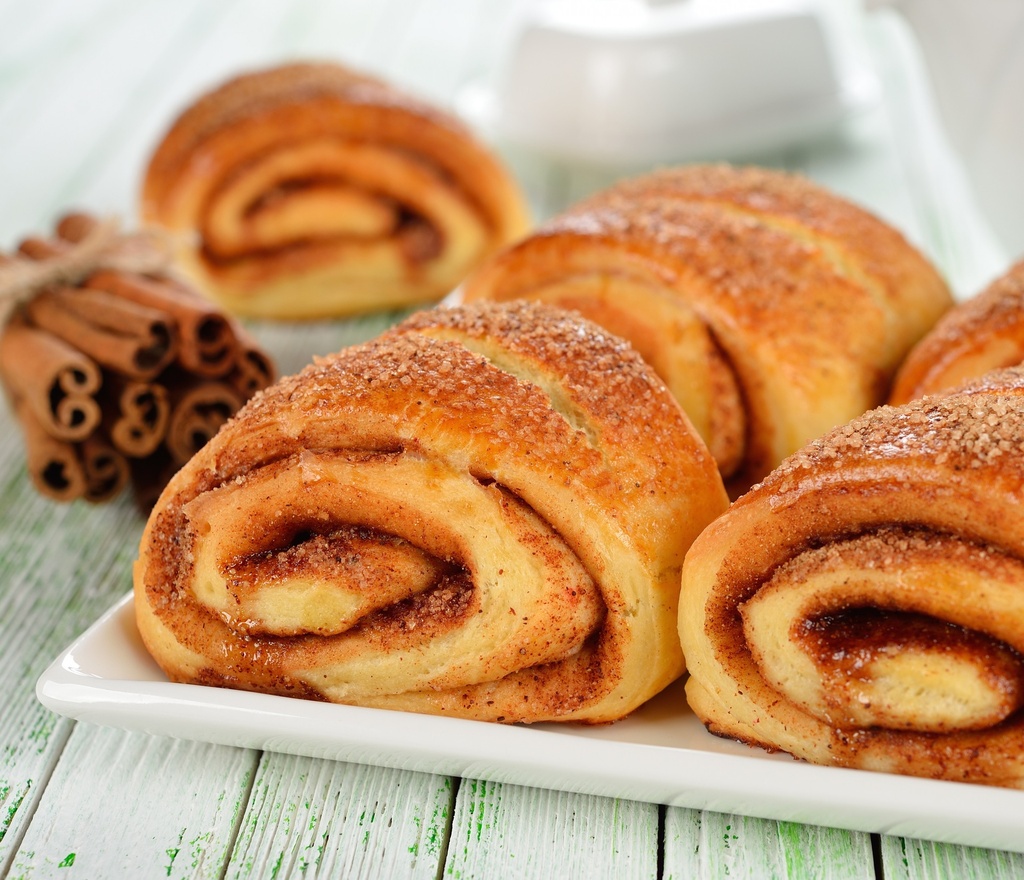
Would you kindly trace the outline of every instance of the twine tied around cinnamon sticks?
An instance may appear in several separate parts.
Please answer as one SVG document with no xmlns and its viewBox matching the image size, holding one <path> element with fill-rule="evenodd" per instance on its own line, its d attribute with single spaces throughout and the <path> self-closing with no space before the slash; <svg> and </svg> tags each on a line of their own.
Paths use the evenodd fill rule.
<svg viewBox="0 0 1024 880">
<path fill-rule="evenodd" d="M 118 222 L 77 213 L 59 220 L 54 238 L 31 237 L 21 242 L 17 255 L 0 255 L 0 379 L 24 434 L 30 476 L 39 491 L 57 500 L 106 501 L 131 481 L 140 507 L 148 508 L 173 472 L 192 456 L 251 395 L 275 379 L 275 365 L 236 321 L 225 315 L 171 274 L 172 253 L 169 241 L 155 232 L 121 233 Z"/>
<path fill-rule="evenodd" d="M 67 215 L 60 223 L 64 230 L 60 237 L 71 246 L 45 259 L 21 259 L 6 257 L 0 264 L 0 324 L 4 324 L 17 309 L 44 289 L 56 286 L 76 287 L 94 272 L 101 269 L 143 274 L 164 274 L 169 270 L 173 258 L 171 244 L 165 234 L 153 229 L 122 235 L 119 222 L 115 217 L 92 221 L 83 215 Z"/>
</svg>

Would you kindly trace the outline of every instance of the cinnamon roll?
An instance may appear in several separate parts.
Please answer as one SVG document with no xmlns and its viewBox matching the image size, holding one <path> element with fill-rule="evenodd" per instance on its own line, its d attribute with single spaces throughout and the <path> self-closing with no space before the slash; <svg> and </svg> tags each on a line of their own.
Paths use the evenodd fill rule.
<svg viewBox="0 0 1024 880">
<path fill-rule="evenodd" d="M 1024 362 L 1024 261 L 1019 261 L 975 296 L 958 304 L 941 318 L 934 327 L 911 351 L 899 369 L 889 402 L 899 404 L 927 394 L 941 393 L 988 372 Z"/>
<path fill-rule="evenodd" d="M 374 340 L 342 351 L 256 395 L 173 479 L 158 501 L 145 530 L 135 571 L 136 616 L 145 644 L 171 679 L 346 703 L 505 722 L 560 720 L 603 722 L 623 717 L 682 673 L 684 666 L 675 626 L 681 561 L 692 540 L 728 503 L 711 455 L 661 381 L 625 342 L 571 313 L 538 304 L 485 304 L 421 312 Z"/>
<path fill-rule="evenodd" d="M 519 188 L 494 153 L 451 115 L 370 76 L 330 63 L 296 63 L 242 74 L 201 97 L 183 112 L 159 142 L 145 172 L 141 212 L 145 220 L 179 234 L 181 265 L 207 293 L 236 314 L 273 318 L 307 318 L 350 314 L 430 301 L 446 294 L 480 261 L 527 229 L 527 210 Z"/>
<path fill-rule="evenodd" d="M 948 287 L 930 263 L 892 227 L 848 201 L 799 176 L 762 169 L 717 165 L 672 168 L 625 181 L 576 205 L 489 261 L 463 284 L 462 300 L 531 298 L 575 309 L 631 342 L 666 381 L 710 447 L 733 494 L 739 494 L 806 442 L 885 400 L 893 374 L 908 350 L 953 302 Z"/>
<path fill-rule="evenodd" d="M 1010 787 L 1024 787 L 1024 461 L 1019 453 L 1024 437 L 1024 370 L 1012 367 L 949 395 L 926 397 L 900 407 L 883 406 L 826 435 L 788 459 L 711 526 L 693 543 L 684 567 L 679 623 L 690 672 L 686 693 L 690 706 L 712 732 L 818 763 Z"/>
</svg>

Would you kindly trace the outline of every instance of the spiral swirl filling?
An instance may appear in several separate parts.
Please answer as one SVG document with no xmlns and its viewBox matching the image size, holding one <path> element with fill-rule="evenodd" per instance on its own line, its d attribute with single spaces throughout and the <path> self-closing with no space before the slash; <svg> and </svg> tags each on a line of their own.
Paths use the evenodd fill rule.
<svg viewBox="0 0 1024 880">
<path fill-rule="evenodd" d="M 443 258 L 458 263 L 472 260 L 486 245 L 489 230 L 478 209 L 445 171 L 399 147 L 383 144 L 376 145 L 337 137 L 325 137 L 300 143 L 282 143 L 226 170 L 223 178 L 208 196 L 208 207 L 200 226 L 204 257 L 212 264 L 223 266 L 258 256 L 264 261 L 287 261 L 289 253 L 302 250 L 308 255 L 345 248 L 381 263 L 396 259 L 409 268 Z"/>
<path fill-rule="evenodd" d="M 781 565 L 739 609 L 746 644 L 763 678 L 790 702 L 833 728 L 852 730 L 870 728 L 942 734 L 990 729 L 1014 717 L 1024 705 L 1024 625 L 1024 563 L 997 548 L 926 530 L 893 527 L 851 537 L 807 550 Z"/>
<path fill-rule="evenodd" d="M 341 702 L 409 691 L 460 689 L 577 655 L 602 624 L 607 612 L 596 584 L 571 548 L 530 508 L 506 488 L 410 452 L 303 451 L 288 458 L 267 463 L 227 483 L 202 491 L 181 505 L 178 532 L 191 547 L 179 559 L 175 589 L 201 610 L 199 627 L 179 617 L 178 635 L 210 665 L 203 677 L 211 681 L 229 681 L 243 673 L 278 691 L 290 689 L 280 676 Z"/>
</svg>

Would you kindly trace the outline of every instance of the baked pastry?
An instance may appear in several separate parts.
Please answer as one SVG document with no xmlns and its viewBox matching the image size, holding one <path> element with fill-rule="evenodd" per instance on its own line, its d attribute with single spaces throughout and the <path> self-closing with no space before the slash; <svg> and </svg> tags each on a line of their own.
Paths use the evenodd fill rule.
<svg viewBox="0 0 1024 880">
<path fill-rule="evenodd" d="M 273 318 L 307 318 L 350 314 L 436 300 L 451 290 L 480 260 L 527 230 L 527 210 L 519 189 L 497 157 L 454 117 L 377 79 L 332 63 L 295 63 L 243 74 L 202 96 L 178 117 L 156 148 L 144 175 L 141 212 L 144 220 L 180 234 L 180 264 L 209 295 L 237 314 Z"/>
<path fill-rule="evenodd" d="M 684 671 L 675 624 L 681 561 L 694 536 L 728 505 L 710 454 L 662 383 L 627 344 L 575 315 L 538 304 L 487 304 L 421 312 L 371 342 L 343 350 L 262 392 L 172 479 L 147 524 L 135 570 L 136 612 L 144 643 L 171 679 L 372 706 L 507 722 L 553 720 L 610 721 L 626 715 Z"/>
<path fill-rule="evenodd" d="M 572 308 L 631 341 L 669 385 L 711 449 L 734 495 L 744 490 L 812 438 L 886 400 L 892 375 L 908 350 L 953 302 L 948 287 L 930 263 L 891 226 L 800 176 L 762 169 L 716 165 L 672 168 L 624 181 L 578 204 L 488 262 L 462 285 L 462 300 L 531 298 Z"/>
<path fill-rule="evenodd" d="M 707 529 L 693 545 L 685 561 L 680 608 L 680 636 L 691 674 L 685 691 L 691 708 L 712 732 L 818 763 L 1011 787 L 1024 787 L 1024 461 L 1018 453 L 1024 440 L 1024 369 L 1011 367 L 950 395 L 926 397 L 899 407 L 882 406 L 827 434 L 790 458 Z"/>
<path fill-rule="evenodd" d="M 958 304 L 941 318 L 934 327 L 911 351 L 900 368 L 893 386 L 890 403 L 899 404 L 927 394 L 943 392 L 991 371 L 1024 362 L 1024 261 L 1020 261 L 975 296 Z"/>
</svg>

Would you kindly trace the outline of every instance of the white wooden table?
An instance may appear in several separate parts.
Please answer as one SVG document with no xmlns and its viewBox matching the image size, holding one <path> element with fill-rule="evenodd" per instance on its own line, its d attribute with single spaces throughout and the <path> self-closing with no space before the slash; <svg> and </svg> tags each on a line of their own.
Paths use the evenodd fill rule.
<svg viewBox="0 0 1024 880">
<path fill-rule="evenodd" d="M 128 498 L 106 506 L 58 505 L 36 496 L 27 479 L 20 435 L 5 410 L 0 438 L 0 877 L 515 877 L 664 877 L 1007 878 L 1024 876 L 1023 855 L 625 801 L 181 741 L 68 721 L 45 710 L 34 697 L 34 682 L 50 661 L 126 590 L 142 522 Z M 0 0 L 0 248 L 11 248 L 22 235 L 46 230 L 61 211 L 76 206 L 132 218 L 143 159 L 174 112 L 198 92 L 237 70 L 290 57 L 328 57 L 376 72 L 447 105 L 467 82 L 488 73 L 501 53 L 515 9 L 499 0 L 111 0 Z M 866 26 L 873 59 L 885 88 L 885 101 L 856 119 L 841 141 L 760 157 L 763 162 L 799 169 L 869 206 L 896 224 L 936 260 L 961 295 L 969 294 L 1006 266 L 938 134 L 912 42 L 898 20 L 880 13 Z M 374 334 L 388 319 L 379 317 L 350 323 L 252 327 L 287 373 L 319 354 Z M 613 174 L 559 166 L 507 151 L 541 218 L 610 181 Z"/>
</svg>

